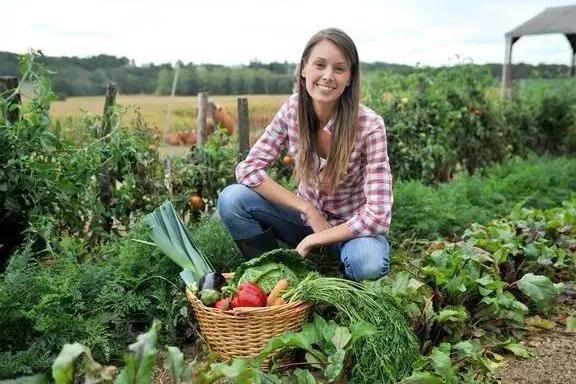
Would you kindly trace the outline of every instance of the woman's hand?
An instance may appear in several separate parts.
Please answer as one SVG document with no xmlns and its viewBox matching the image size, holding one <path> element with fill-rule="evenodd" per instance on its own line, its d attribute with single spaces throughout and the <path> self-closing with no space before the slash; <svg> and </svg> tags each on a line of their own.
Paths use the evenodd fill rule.
<svg viewBox="0 0 576 384">
<path fill-rule="evenodd" d="M 303 212 L 305 214 L 312 229 L 315 233 L 324 231 L 332 227 L 332 226 L 326 219 L 323 213 L 318 209 L 311 204 L 308 204 L 306 208 Z"/>
<path fill-rule="evenodd" d="M 296 250 L 302 257 L 306 257 L 311 250 L 318 245 L 316 244 L 315 239 L 315 234 L 312 234 L 307 236 L 297 245 Z"/>
</svg>

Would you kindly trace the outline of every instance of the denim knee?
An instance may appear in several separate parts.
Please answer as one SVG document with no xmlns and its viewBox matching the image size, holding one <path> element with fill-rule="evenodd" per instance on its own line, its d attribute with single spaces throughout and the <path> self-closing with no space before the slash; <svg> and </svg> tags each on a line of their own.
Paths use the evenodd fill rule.
<svg viewBox="0 0 576 384">
<path fill-rule="evenodd" d="M 233 184 L 224 188 L 219 194 L 217 203 L 219 216 L 223 219 L 232 215 L 240 213 L 242 210 L 242 201 L 246 199 L 251 194 L 256 193 L 250 189 L 250 188 L 240 184 Z"/>
<path fill-rule="evenodd" d="M 250 188 L 240 184 L 234 184 L 226 187 L 220 194 L 218 198 L 218 213 L 224 225 L 228 230 L 233 239 L 247 238 L 258 234 L 262 232 L 260 225 L 252 216 L 248 211 L 248 207 L 252 206 L 260 198 L 258 194 Z"/>
<path fill-rule="evenodd" d="M 368 280 L 374 280 L 387 275 L 389 271 L 390 257 L 389 259 L 390 248 L 389 244 L 384 236 L 379 236 L 375 237 L 363 237 L 350 240 L 343 245 L 341 251 L 341 259 L 344 265 L 347 276 L 355 281 Z"/>
</svg>

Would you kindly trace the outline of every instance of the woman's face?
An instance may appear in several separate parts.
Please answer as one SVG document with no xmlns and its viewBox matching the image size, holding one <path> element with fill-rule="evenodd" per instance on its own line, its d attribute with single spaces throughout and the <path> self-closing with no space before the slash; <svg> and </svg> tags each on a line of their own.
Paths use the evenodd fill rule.
<svg viewBox="0 0 576 384">
<path fill-rule="evenodd" d="M 306 89 L 313 101 L 315 109 L 320 108 L 333 108 L 349 83 L 351 75 L 351 70 L 347 60 L 340 48 L 328 40 L 322 40 L 315 45 L 312 49 L 310 55 L 301 72 L 301 76 L 305 78 Z"/>
</svg>

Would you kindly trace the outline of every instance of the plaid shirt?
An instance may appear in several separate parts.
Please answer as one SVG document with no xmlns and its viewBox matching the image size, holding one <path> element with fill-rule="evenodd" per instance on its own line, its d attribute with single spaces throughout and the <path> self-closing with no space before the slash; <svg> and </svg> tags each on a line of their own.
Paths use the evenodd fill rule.
<svg viewBox="0 0 576 384">
<path fill-rule="evenodd" d="M 361 106 L 359 111 L 358 126 L 359 131 L 346 174 L 332 193 L 327 193 L 316 186 L 311 186 L 301 181 L 298 190 L 298 196 L 310 202 L 324 213 L 330 224 L 334 226 L 345 222 L 355 237 L 380 235 L 388 232 L 391 220 L 392 194 L 392 179 L 388 159 L 386 134 L 383 119 L 367 107 Z M 251 149 L 246 159 L 237 165 L 236 174 L 238 182 L 249 187 L 258 186 L 269 177 L 265 170 L 278 159 L 283 149 L 287 147 L 289 155 L 295 158 L 298 148 L 297 93 L 286 101 L 262 135 Z M 318 156 L 317 165 L 321 173 L 325 164 Z M 323 129 L 331 133 L 333 124 L 332 119 Z M 302 214 L 302 218 L 307 225 L 306 217 Z"/>
</svg>

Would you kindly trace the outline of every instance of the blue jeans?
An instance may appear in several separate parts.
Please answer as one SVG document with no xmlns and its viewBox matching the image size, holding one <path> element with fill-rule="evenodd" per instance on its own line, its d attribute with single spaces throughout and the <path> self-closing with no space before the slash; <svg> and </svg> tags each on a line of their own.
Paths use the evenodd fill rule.
<svg viewBox="0 0 576 384">
<path fill-rule="evenodd" d="M 221 193 L 218 200 L 218 211 L 222 221 L 232 237 L 236 241 L 251 238 L 271 228 L 276 238 L 293 247 L 307 236 L 313 233 L 312 229 L 303 222 L 298 211 L 276 205 L 268 201 L 250 188 L 239 184 L 227 186 Z M 360 237 L 332 245 L 333 249 L 339 254 L 345 269 L 345 273 L 349 278 L 357 281 L 364 280 L 373 280 L 384 276 L 388 273 L 390 261 L 389 257 L 390 247 L 386 238 L 381 235 L 368 237 Z"/>
</svg>

